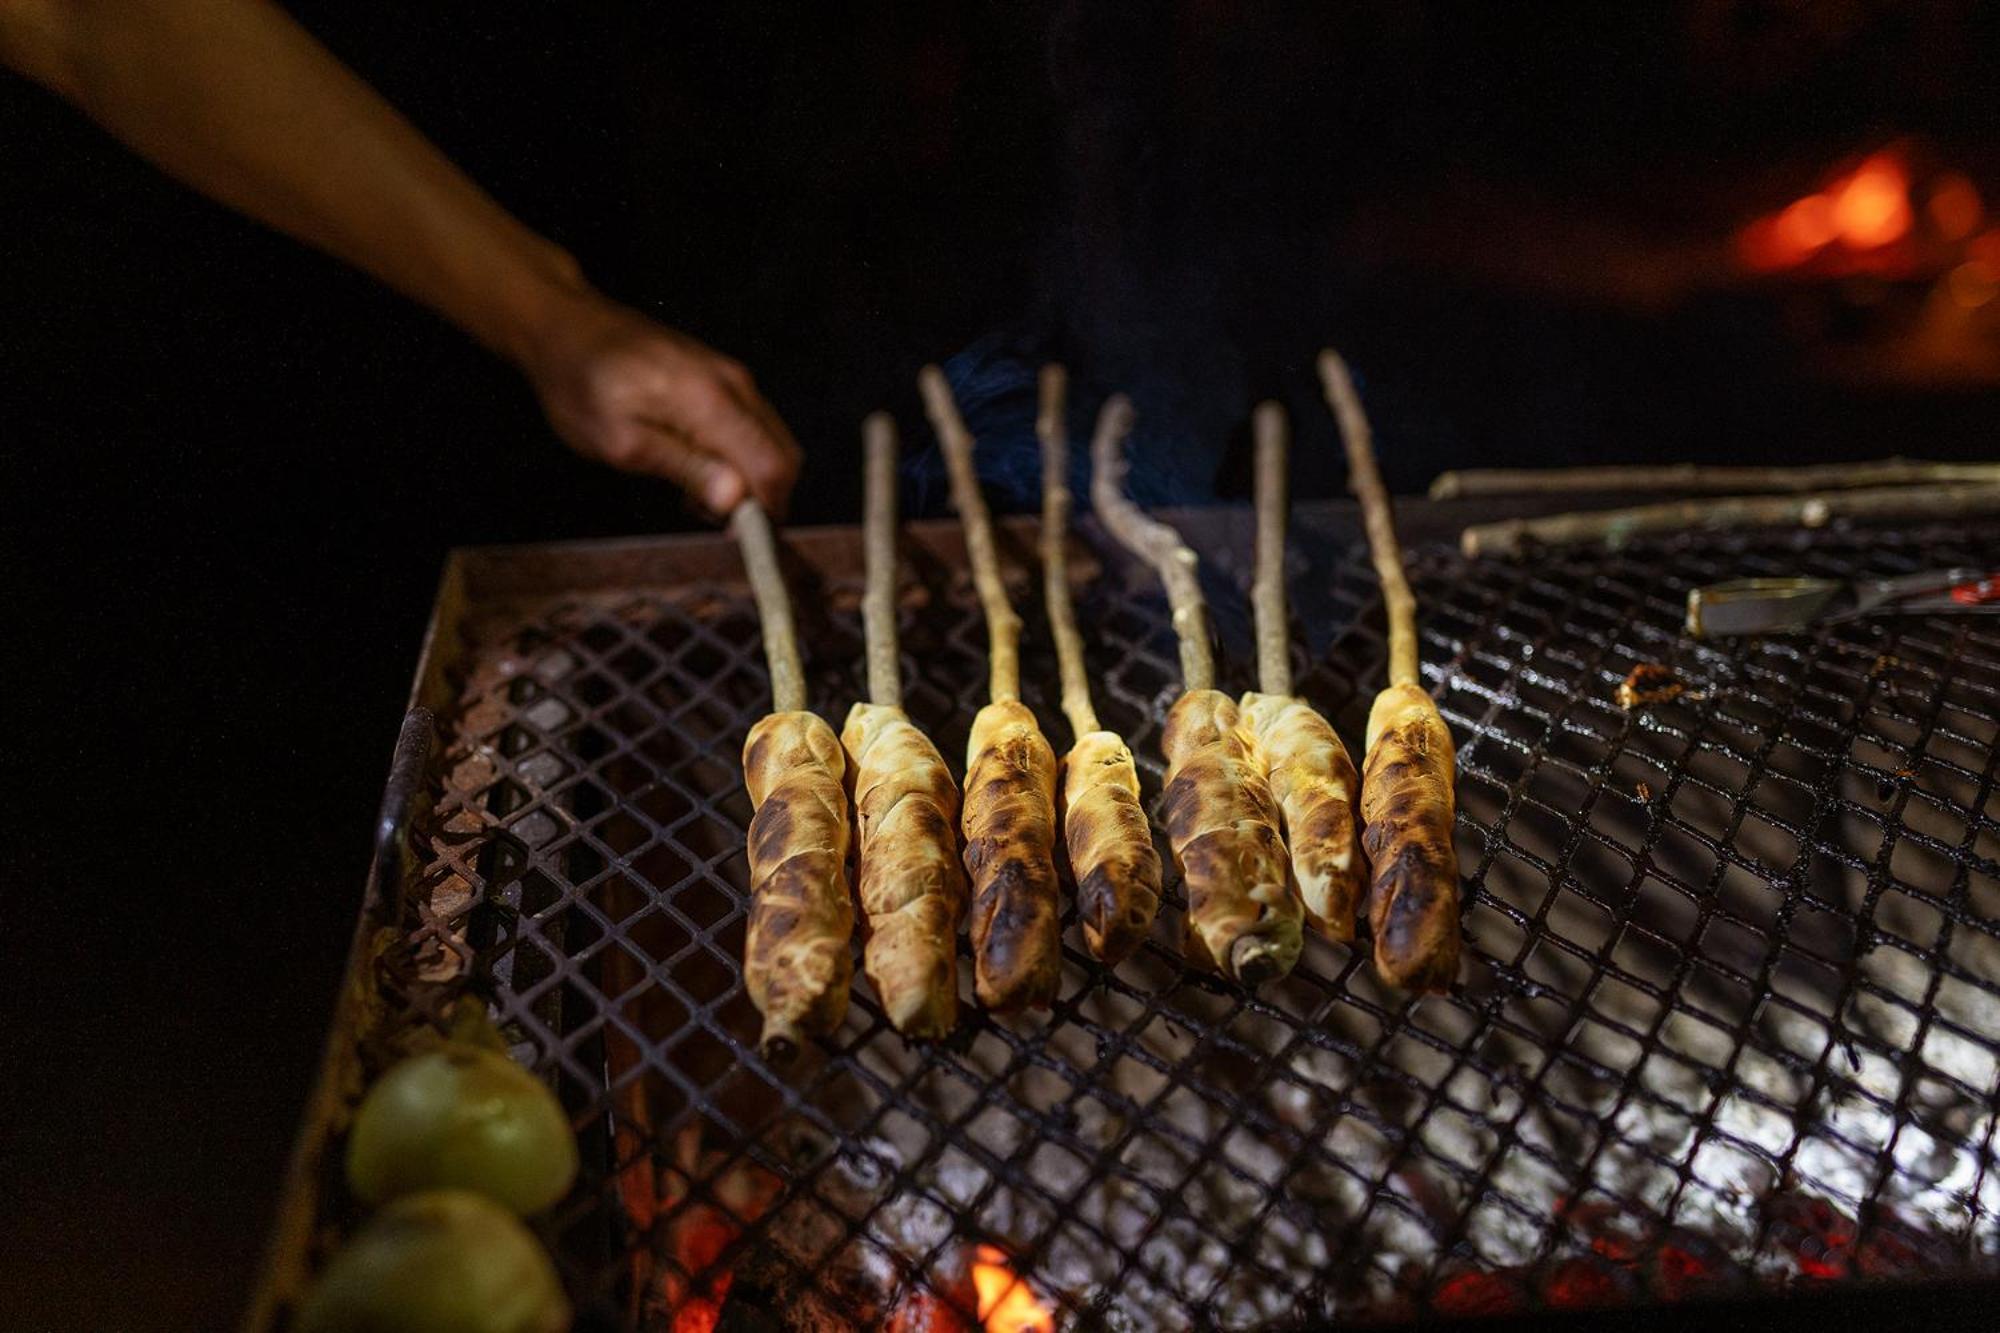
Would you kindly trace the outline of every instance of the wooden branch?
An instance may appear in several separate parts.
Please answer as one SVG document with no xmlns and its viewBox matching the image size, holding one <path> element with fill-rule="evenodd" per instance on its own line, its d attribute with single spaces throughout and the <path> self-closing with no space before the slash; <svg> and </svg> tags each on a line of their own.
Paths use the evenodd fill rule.
<svg viewBox="0 0 2000 1333">
<path fill-rule="evenodd" d="M 755 500 L 745 499 L 732 513 L 732 528 L 737 539 L 759 613 L 773 699 L 772 712 L 800 711 L 806 707 L 807 695 L 789 596 L 779 564 L 772 529 L 767 515 Z"/>
<path fill-rule="evenodd" d="M 1212 689 L 1215 676 L 1204 603 L 1199 584 L 1197 558 L 1170 526 L 1149 517 L 1123 493 L 1127 467 L 1123 446 L 1135 416 L 1129 399 L 1120 393 L 1108 400 L 1101 411 L 1091 449 L 1093 469 L 1091 492 L 1095 513 L 1116 540 L 1155 568 L 1164 584 L 1179 645 L 1184 691 Z"/>
<path fill-rule="evenodd" d="M 901 706 L 896 595 L 897 577 L 896 533 L 898 440 L 894 421 L 887 413 L 875 412 L 863 422 L 865 453 L 865 511 L 864 516 L 865 580 L 862 604 L 869 699 L 874 705 Z"/>
<path fill-rule="evenodd" d="M 1728 496 L 1601 511 L 1568 513 L 1467 527 L 1461 535 L 1461 547 L 1468 556 L 1516 554 L 1532 544 L 1551 546 L 1597 544 L 1616 550 L 1640 535 L 1692 531 L 1716 532 L 1762 527 L 1821 527 L 1836 518 L 1881 519 L 1941 519 L 2000 513 L 2000 485 L 1945 484 L 1926 486 L 1902 486 L 1783 496 Z"/>
<path fill-rule="evenodd" d="M 953 503 L 961 518 L 976 589 L 986 617 L 989 640 L 989 695 L 993 702 L 1004 702 L 1019 699 L 1018 646 L 1022 623 L 1009 603 L 994 545 L 990 513 L 981 492 L 972 457 L 975 442 L 965 426 L 941 369 L 929 364 L 919 373 L 919 386 L 927 413 L 939 438 L 947 466 Z"/>
<path fill-rule="evenodd" d="M 1373 445 L 1371 429 L 1344 360 L 1331 348 L 1320 354 L 1319 367 L 1327 401 L 1339 424 L 1350 468 L 1350 487 L 1359 500 L 1370 549 L 1387 610 L 1389 637 L 1388 683 L 1417 685 L 1419 678 L 1415 602 L 1404 571 L 1402 552 L 1394 530 L 1390 501 L 1381 477 Z"/>
<path fill-rule="evenodd" d="M 1260 690 L 1264 693 L 1285 696 L 1292 692 L 1285 576 L 1285 553 L 1288 499 L 1286 470 L 1289 432 L 1284 410 L 1277 402 L 1260 403 L 1253 417 L 1255 441 L 1255 571 L 1251 591 L 1254 613 Z"/>
<path fill-rule="evenodd" d="M 1037 431 L 1041 444 L 1043 487 L 1041 543 L 1045 602 L 1058 659 L 1061 688 L 1061 706 L 1077 738 L 1101 729 L 1094 710 L 1081 637 L 1076 622 L 1066 562 L 1067 528 L 1073 499 L 1067 484 L 1067 439 L 1064 419 L 1066 375 L 1061 365 L 1046 365 L 1040 373 Z"/>
<path fill-rule="evenodd" d="M 1945 483 L 2000 484 L 2000 464 L 1937 462 L 1892 457 L 1884 460 L 1792 467 L 1712 466 L 1684 463 L 1661 465 L 1614 465 L 1574 468 L 1464 470 L 1443 473 L 1433 481 L 1428 494 L 1435 500 L 1561 492 L 1639 492 L 1656 490 L 1726 494 L 1769 492 L 1802 493 L 1870 487 Z"/>
</svg>

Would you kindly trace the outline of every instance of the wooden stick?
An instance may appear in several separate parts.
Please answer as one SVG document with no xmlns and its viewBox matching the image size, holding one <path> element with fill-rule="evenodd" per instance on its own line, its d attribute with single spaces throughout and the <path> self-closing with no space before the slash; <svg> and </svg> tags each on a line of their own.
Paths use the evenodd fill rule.
<svg viewBox="0 0 2000 1333">
<path fill-rule="evenodd" d="M 1254 612 L 1260 691 L 1275 695 L 1292 694 L 1288 617 L 1285 586 L 1285 551 L 1288 501 L 1286 470 L 1289 432 L 1284 410 L 1277 402 L 1265 402 L 1257 407 L 1253 419 L 1255 442 L 1255 509 L 1256 513 L 1255 572 L 1251 591 Z"/>
<path fill-rule="evenodd" d="M 2000 464 L 1939 462 L 1894 457 L 1873 461 L 1789 467 L 1715 466 L 1686 463 L 1531 469 L 1478 469 L 1444 472 L 1433 481 L 1428 494 L 1436 500 L 1561 492 L 1635 492 L 1656 490 L 1711 493 L 1804 492 L 1884 486 L 1945 483 L 2000 484 Z"/>
<path fill-rule="evenodd" d="M 1123 446 L 1135 416 L 1129 399 L 1120 393 L 1108 400 L 1101 411 L 1091 449 L 1093 466 L 1091 493 L 1095 513 L 1116 540 L 1153 565 L 1165 587 L 1178 640 L 1184 691 L 1212 689 L 1215 675 L 1203 597 L 1199 585 L 1197 558 L 1171 527 L 1147 516 L 1123 491 L 1128 467 Z"/>
<path fill-rule="evenodd" d="M 1060 766 L 1061 825 L 1076 889 L 1078 919 L 1087 947 L 1099 961 L 1114 965 L 1130 954 L 1147 934 L 1157 914 L 1162 876 L 1131 750 L 1120 737 L 1103 729 L 1093 707 L 1081 635 L 1077 626 L 1066 567 L 1067 529 L 1072 500 L 1067 484 L 1067 440 L 1064 419 L 1066 376 L 1061 366 L 1049 365 L 1041 373 L 1037 429 L 1042 443 L 1043 499 L 1042 547 L 1046 606 L 1057 649 L 1064 711 L 1073 729 L 1074 743 Z"/>
<path fill-rule="evenodd" d="M 990 513 L 982 496 L 972 457 L 975 442 L 963 422 L 941 369 L 929 364 L 920 371 L 919 385 L 925 408 L 938 435 L 947 466 L 953 503 L 961 518 L 976 589 L 985 614 L 989 638 L 989 696 L 995 703 L 1019 699 L 1018 644 L 1022 625 L 1007 596 L 993 540 Z"/>
<path fill-rule="evenodd" d="M 1319 366 L 1326 398 L 1340 426 L 1350 471 L 1350 488 L 1358 498 L 1374 564 L 1385 602 L 1389 634 L 1388 680 L 1391 685 L 1419 683 L 1415 602 L 1404 571 L 1402 552 L 1395 533 L 1390 502 L 1375 455 L 1371 429 L 1344 360 L 1332 348 L 1321 352 Z"/>
<path fill-rule="evenodd" d="M 773 698 L 773 712 L 799 711 L 806 707 L 807 695 L 789 596 L 779 564 L 773 533 L 768 517 L 756 500 L 746 499 L 733 512 L 732 523 L 758 609 Z"/>
<path fill-rule="evenodd" d="M 1461 534 L 1461 547 L 1468 556 L 1517 554 L 1532 543 L 1549 546 L 1599 544 L 1614 551 L 1640 535 L 1689 531 L 1725 531 L 1762 527 L 1821 527 L 1836 518 L 1881 519 L 1947 519 L 2000 512 L 2000 485 L 1961 484 L 1902 486 L 1782 496 L 1726 496 L 1601 511 L 1566 513 L 1532 519 L 1519 519 L 1468 527 Z"/>
<path fill-rule="evenodd" d="M 1101 729 L 1094 709 L 1082 641 L 1076 622 L 1066 563 L 1067 529 L 1073 498 L 1067 484 L 1067 441 L 1064 417 L 1066 374 L 1061 366 L 1046 365 L 1040 374 L 1037 431 L 1041 443 L 1043 478 L 1043 504 L 1041 542 L 1045 602 L 1057 653 L 1061 686 L 1061 706 L 1077 738 Z"/>
<path fill-rule="evenodd" d="M 862 423 L 865 448 L 865 512 L 864 516 L 865 582 L 862 604 L 869 698 L 875 705 L 901 706 L 896 594 L 897 576 L 896 538 L 898 441 L 894 421 L 887 413 L 875 412 Z"/>
<path fill-rule="evenodd" d="M 1371 430 L 1343 359 L 1329 348 L 1321 353 L 1319 365 L 1327 400 L 1338 420 L 1349 462 L 1351 487 L 1357 496 L 1389 618 L 1388 683 L 1370 706 L 1360 790 L 1361 844 L 1372 866 L 1368 903 L 1376 970 L 1391 985 L 1418 991 L 1447 989 L 1457 974 L 1460 951 L 1458 877 L 1454 843 L 1455 747 L 1443 715 L 1419 681 L 1415 602 L 1406 579 L 1387 494 L 1374 453 Z"/>
</svg>

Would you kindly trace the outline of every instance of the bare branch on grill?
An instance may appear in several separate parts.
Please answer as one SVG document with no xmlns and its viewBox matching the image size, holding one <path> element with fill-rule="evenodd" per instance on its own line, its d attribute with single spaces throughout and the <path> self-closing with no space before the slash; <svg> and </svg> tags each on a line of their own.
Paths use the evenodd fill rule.
<svg viewBox="0 0 2000 1333">
<path fill-rule="evenodd" d="M 1242 721 L 1256 741 L 1278 806 L 1295 880 L 1309 920 L 1332 940 L 1353 939 L 1355 913 L 1366 886 L 1367 866 L 1359 848 L 1355 805 L 1360 784 L 1351 756 L 1326 718 L 1291 691 L 1289 628 L 1284 569 L 1288 500 L 1286 482 L 1288 427 L 1281 406 L 1267 401 L 1255 413 L 1256 568 L 1252 589 L 1261 691 L 1244 693 L 1240 702 Z"/>
<path fill-rule="evenodd" d="M 1329 348 L 1321 353 L 1320 369 L 1327 400 L 1338 421 L 1350 465 L 1350 485 L 1360 503 L 1371 554 L 1382 587 L 1389 625 L 1388 685 L 1375 699 L 1368 722 L 1361 792 L 1363 844 L 1372 866 L 1370 917 L 1377 970 L 1392 983 L 1408 989 L 1443 990 L 1456 975 L 1460 947 L 1457 861 L 1453 844 L 1455 757 L 1451 735 L 1434 701 L 1420 684 L 1414 597 L 1407 582 L 1388 497 L 1373 449 L 1371 429 L 1343 359 Z"/>
<path fill-rule="evenodd" d="M 1243 985 L 1255 986 L 1289 974 L 1302 948 L 1302 909 L 1292 888 L 1277 806 L 1252 737 L 1243 725 L 1236 703 L 1213 687 L 1214 672 L 1195 558 L 1172 528 L 1148 517 L 1121 492 L 1126 469 L 1122 450 L 1134 416 L 1129 401 L 1118 394 L 1103 407 L 1093 443 L 1092 499 L 1100 519 L 1118 540 L 1154 566 L 1166 586 L 1180 648 L 1184 692 L 1170 710 L 1161 745 L 1169 765 L 1163 813 L 1173 854 L 1183 876 L 1189 903 L 1186 951 L 1192 961 L 1221 970 Z"/>
<path fill-rule="evenodd" d="M 1053 364 L 1042 369 L 1037 427 L 1042 447 L 1043 487 L 1042 551 L 1046 605 L 1058 656 L 1063 708 L 1074 732 L 1073 748 L 1062 760 L 1060 809 L 1084 936 L 1094 957 L 1113 964 L 1128 956 L 1151 928 L 1159 904 L 1162 870 L 1144 809 L 1134 757 L 1120 735 L 1102 728 L 1093 706 L 1089 678 L 1069 588 L 1066 547 L 1072 497 L 1067 485 L 1068 449 L 1064 419 L 1065 373 Z"/>
<path fill-rule="evenodd" d="M 2000 484 L 1949 483 L 1932 485 L 1896 486 L 1780 496 L 1741 495 L 1672 502 L 1611 510 L 1568 513 L 1470 526 L 1461 533 L 1461 548 L 1467 556 L 1514 555 L 1531 546 L 1599 545 L 1615 551 L 1641 535 L 1698 531 L 1713 532 L 1762 527 L 1821 527 L 1836 519 L 1945 519 L 2000 513 Z"/>
<path fill-rule="evenodd" d="M 991 521 L 972 462 L 973 443 L 938 367 L 925 366 L 919 377 L 920 390 L 945 455 L 954 505 L 961 517 L 974 580 L 987 621 L 990 658 L 990 702 L 974 717 L 969 740 L 963 816 L 966 867 L 972 880 L 971 936 L 975 955 L 976 994 L 986 1007 L 1002 1012 L 1052 1004 L 1060 978 L 1059 888 L 1054 862 L 1056 765 L 1054 755 L 1029 708 L 1019 700 L 1018 641 L 1021 623 L 1008 601 L 993 542 Z"/>
<path fill-rule="evenodd" d="M 806 695 L 793 622 L 769 521 L 755 501 L 744 501 L 731 519 L 759 609 L 773 689 L 773 711 L 750 728 L 743 751 L 744 778 L 754 809 L 748 835 L 751 904 L 745 942 L 745 986 L 764 1021 L 759 1045 L 772 1058 L 787 1059 L 807 1037 L 831 1033 L 845 1015 L 852 968 L 849 946 L 854 922 L 846 866 L 850 835 L 842 748 L 828 724 L 805 709 Z"/>
<path fill-rule="evenodd" d="M 1894 457 L 1875 461 L 1784 467 L 1703 465 L 1691 463 L 1619 465 L 1571 468 L 1521 469 L 1476 469 L 1441 473 L 1428 488 L 1431 500 L 1500 497 L 1558 492 L 1629 493 L 1647 491 L 1670 491 L 1733 494 L 1768 492 L 1807 493 L 1829 490 L 1944 483 L 2000 484 L 2000 464 L 1926 461 Z"/>
<path fill-rule="evenodd" d="M 866 452 L 866 583 L 863 606 L 870 701 L 853 705 L 840 736 L 849 761 L 857 833 L 858 893 L 867 929 L 862 964 L 893 1027 L 910 1038 L 939 1038 L 951 1031 L 957 1016 L 956 931 L 966 900 L 966 880 L 958 849 L 959 792 L 940 753 L 901 709 L 896 617 L 896 435 L 892 419 L 876 412 L 864 424 Z"/>
</svg>

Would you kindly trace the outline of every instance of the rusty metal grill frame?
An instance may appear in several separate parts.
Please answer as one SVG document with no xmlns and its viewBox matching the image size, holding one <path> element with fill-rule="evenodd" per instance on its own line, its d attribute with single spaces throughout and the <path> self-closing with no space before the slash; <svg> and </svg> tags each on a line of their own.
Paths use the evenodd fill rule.
<svg viewBox="0 0 2000 1333">
<path fill-rule="evenodd" d="M 1991 1157 L 2000 1032 L 1972 1020 L 2000 1010 L 1999 631 L 1974 620 L 1910 619 L 1728 645 L 1688 641 L 1678 626 L 1688 585 L 1747 573 L 1884 574 L 1994 559 L 2000 525 L 1753 536 L 1471 562 L 1433 541 L 1415 552 L 1426 675 L 1460 744 L 1460 828 L 1470 965 L 1452 997 L 1412 1004 L 1375 983 L 1363 953 L 1314 942 L 1294 976 L 1254 997 L 1182 966 L 1173 938 L 1183 904 L 1173 881 L 1153 940 L 1114 974 L 1088 961 L 1067 912 L 1063 995 L 1049 1020 L 998 1021 L 968 1006 L 957 1036 L 910 1065 L 858 975 L 850 1022 L 801 1070 L 781 1075 L 758 1059 L 736 959 L 743 924 L 741 736 L 769 705 L 753 615 L 729 550 L 712 539 L 466 553 L 449 571 L 417 693 L 439 727 L 408 822 L 410 857 L 379 862 L 361 939 L 391 925 L 393 944 L 356 950 L 372 1022 L 436 1021 L 463 988 L 487 999 L 524 1060 L 553 1079 L 584 1138 L 585 1180 L 542 1224 L 587 1327 L 630 1322 L 631 1236 L 617 1197 L 633 1136 L 620 1089 L 641 1088 L 652 1115 L 645 1160 L 677 1189 L 651 1233 L 718 1197 L 729 1171 L 748 1161 L 786 1187 L 684 1291 L 736 1272 L 734 1298 L 860 1300 L 845 1269 L 772 1258 L 764 1238 L 800 1199 L 844 1234 L 825 1255 L 875 1248 L 883 1209 L 925 1195 L 951 1219 L 931 1252 L 893 1255 L 905 1286 L 932 1284 L 971 1240 L 996 1242 L 1071 1324 L 1110 1327 L 1121 1296 L 1145 1283 L 1178 1295 L 1193 1322 L 1235 1327 L 1255 1295 L 1282 1292 L 1286 1308 L 1255 1327 L 1361 1312 L 1379 1318 L 1511 1308 L 1514 1301 L 1626 1305 L 1757 1287 L 1821 1265 L 1848 1277 L 1984 1278 L 2000 1240 Z M 1347 506 L 1303 506 L 1294 523 L 1299 686 L 1355 742 L 1383 665 L 1379 600 Z M 1158 724 L 1177 687 L 1172 633 L 1150 579 L 1116 560 L 1075 571 L 1101 713 L 1139 755 L 1147 801 L 1159 798 Z M 984 678 L 984 636 L 950 524 L 913 524 L 919 574 L 903 614 L 907 708 L 957 767 Z M 862 689 L 856 534 L 820 530 L 790 539 L 815 709 L 837 722 Z M 349 1221 L 329 1151 L 342 1086 L 372 1058 L 349 1005 L 296 1167 L 273 1296 Z M 1247 514 L 1208 510 L 1186 520 L 1211 586 L 1227 689 L 1248 687 Z M 1219 1225 L 1208 1192 L 1250 1197 L 1204 1290 L 1161 1270 L 1154 1240 Z M 1975 1165 L 1961 1217 L 1927 1194 L 1899 1153 L 1919 1138 Z M 1039 602 L 1025 596 L 1024 696 L 1064 746 Z M 1612 702 L 1617 682 L 1639 661 L 1666 662 L 1692 687 L 1688 698 L 1630 714 Z M 1060 1245 L 1109 1247 L 1117 1272 L 1083 1296 L 1049 1284 L 1043 1271 Z M 1133 1239 L 1091 1224 L 1086 1202 L 1117 1180 L 1153 1207 Z M 1281 1223 L 1320 1240 L 1319 1263 L 1261 1253 L 1262 1235 Z M 1187 1161 L 1179 1189 L 1124 1159 L 1142 1138 Z M 1720 1197 L 1710 1154 L 1762 1186 L 1754 1208 Z M 971 1199 L 939 1193 L 939 1158 L 968 1158 Z M 1660 1267 L 1669 1249 L 1704 1261 L 1708 1280 L 1683 1283 Z M 1406 505 L 1406 526 L 1420 533 L 1464 510 Z M 1796 1114 L 1789 1142 L 1764 1142 L 1742 1126 Z M 1718 1237 L 1687 1219 L 1741 1215 L 1751 1234 Z M 1085 1111 L 1124 1127 L 1114 1143 L 1078 1134 Z M 702 1126 L 698 1161 L 672 1155 L 685 1125 Z M 1050 1189 L 1059 1158 L 1083 1180 L 1072 1195 Z M 882 1151 L 887 1139 L 928 1143 L 928 1158 Z M 848 1174 L 880 1172 L 857 1206 Z M 638 1065 L 611 1074 L 620 1040 Z"/>
</svg>

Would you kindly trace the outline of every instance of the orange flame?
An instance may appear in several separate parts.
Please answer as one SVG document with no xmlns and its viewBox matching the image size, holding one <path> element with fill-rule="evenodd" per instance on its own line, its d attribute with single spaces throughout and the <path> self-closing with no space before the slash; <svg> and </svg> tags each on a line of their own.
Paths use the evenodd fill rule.
<svg viewBox="0 0 2000 1333">
<path fill-rule="evenodd" d="M 1857 250 L 1876 249 L 1896 242 L 1910 230 L 1912 223 L 1909 172 L 1899 154 L 1885 150 L 1868 157 L 1847 179 L 1831 188 L 1833 221 L 1843 244 Z"/>
<path fill-rule="evenodd" d="M 977 1312 L 985 1333 L 1055 1333 L 1056 1325 L 1054 1314 L 1036 1296 L 1025 1280 L 1016 1276 L 1006 1264 L 1004 1253 L 994 1246 L 980 1245 L 971 1266 L 971 1274 L 977 1297 Z"/>
<path fill-rule="evenodd" d="M 1740 258 L 1752 268 L 1773 271 L 1801 265 L 1834 246 L 1854 256 L 1882 250 L 1909 236 L 1915 224 L 1910 170 L 1901 150 L 1893 147 L 1876 151 L 1849 172 L 1830 181 L 1822 190 L 1802 197 L 1780 211 L 1755 220 L 1738 233 L 1737 244 Z M 1969 230 L 1977 221 L 1978 199 L 1974 191 L 1969 207 L 1973 212 L 1973 223 L 1963 223 L 1969 206 L 1963 194 L 1946 190 L 1942 206 L 1945 216 Z"/>
</svg>

